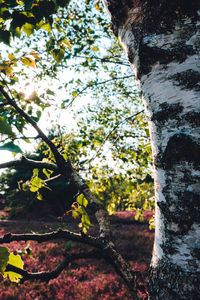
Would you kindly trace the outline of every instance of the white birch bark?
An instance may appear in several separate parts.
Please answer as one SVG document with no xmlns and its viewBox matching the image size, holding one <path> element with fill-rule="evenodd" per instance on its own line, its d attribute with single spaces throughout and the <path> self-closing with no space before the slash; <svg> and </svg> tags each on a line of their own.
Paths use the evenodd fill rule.
<svg viewBox="0 0 200 300">
<path fill-rule="evenodd" d="M 113 29 L 123 45 L 129 59 L 131 66 L 140 82 L 150 130 L 153 159 L 156 201 L 155 230 L 155 239 L 151 267 L 149 285 L 149 298 L 154 300 L 159 299 L 200 299 L 200 166 L 200 17 L 200 1 L 194 1 L 149 1 L 135 1 L 103 0 L 111 18 Z"/>
</svg>

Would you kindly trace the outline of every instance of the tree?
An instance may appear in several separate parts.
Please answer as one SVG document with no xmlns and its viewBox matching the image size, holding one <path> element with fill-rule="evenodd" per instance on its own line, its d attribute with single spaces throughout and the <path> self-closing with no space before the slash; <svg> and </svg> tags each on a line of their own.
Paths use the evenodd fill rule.
<svg viewBox="0 0 200 300">
<path fill-rule="evenodd" d="M 200 41 L 198 28 L 200 7 L 199 1 L 129 1 L 103 0 L 110 15 L 114 33 L 119 37 L 125 49 L 131 65 L 134 69 L 137 77 L 141 84 L 150 131 L 153 159 L 156 198 L 155 235 L 155 241 L 149 281 L 149 291 L 150 299 L 196 299 L 200 297 L 200 286 L 199 253 L 200 231 L 199 223 L 200 217 L 199 200 L 200 202 L 199 190 L 200 182 L 199 178 L 200 132 L 199 124 L 200 68 L 199 61 Z"/>
<path fill-rule="evenodd" d="M 187 1 L 158 0 L 146 1 L 128 1 L 104 0 L 105 5 L 109 11 L 114 32 L 124 44 L 131 66 L 135 68 L 137 77 L 141 83 L 146 111 L 149 123 L 152 143 L 154 172 L 156 191 L 156 233 L 149 286 L 149 294 L 151 299 L 195 299 L 200 296 L 199 285 L 199 173 L 199 77 L 199 37 L 198 33 L 199 11 L 199 2 L 195 0 L 191 3 Z M 124 279 L 136 298 L 136 289 L 135 276 L 128 264 L 116 250 L 109 236 L 110 231 L 108 218 L 106 213 L 83 180 L 79 176 L 67 156 L 63 156 L 38 126 L 36 122 L 41 114 L 41 109 L 32 113 L 33 109 L 20 93 L 11 87 L 17 81 L 16 77 L 10 76 L 8 80 L 4 75 L 0 89 L 2 95 L 1 104 L 4 114 L 1 120 L 3 133 L 14 139 L 15 135 L 8 122 L 15 126 L 22 132 L 26 122 L 35 128 L 39 136 L 49 147 L 52 153 L 50 162 L 34 162 L 24 158 L 10 162 L 0 167 L 4 167 L 27 164 L 34 168 L 45 168 L 59 173 L 69 182 L 77 188 L 84 197 L 78 198 L 75 207 L 74 215 L 81 215 L 83 230 L 79 235 L 66 231 L 40 235 L 6 235 L 1 239 L 1 243 L 16 240 L 24 240 L 33 239 L 41 241 L 56 237 L 61 238 L 78 240 L 94 246 L 100 251 L 84 254 L 84 257 L 95 256 L 103 256 L 110 260 Z M 67 32 L 70 41 L 66 40 L 59 13 L 64 14 L 64 10 L 58 10 L 59 23 L 51 16 L 63 5 L 61 1 L 9 1 L 1 3 L 1 40 L 9 44 L 11 36 L 19 35 L 24 32 L 29 35 L 39 28 L 48 31 L 43 36 L 49 57 L 46 61 L 46 73 L 55 74 L 55 70 L 65 57 L 65 46 L 69 51 L 74 39 L 74 33 Z M 71 9 L 67 0 L 64 4 L 73 17 L 67 14 L 67 24 L 75 29 L 80 40 L 85 36 L 84 42 L 80 46 L 74 45 L 73 52 L 75 56 L 82 51 L 86 54 L 91 45 L 91 40 L 85 31 L 87 21 L 79 27 L 75 22 L 81 15 L 76 8 Z M 14 271 L 27 279 L 38 278 L 45 280 L 57 275 L 68 262 L 68 257 L 53 272 L 31 274 L 13 266 L 9 263 L 7 249 L 2 249 L 4 259 L 2 271 Z M 19 59 L 23 64 L 35 67 L 35 58 L 39 62 L 40 58 L 35 50 L 28 56 L 23 54 L 18 58 L 9 55 L 9 59 L 0 65 L 6 76 L 12 75 L 12 67 Z M 86 230 L 90 223 L 87 212 L 87 208 L 96 215 L 100 227 L 99 236 L 96 240 L 86 234 Z M 31 188 L 36 192 L 46 185 L 35 170 Z M 10 142 L 5 146 L 14 152 L 21 152 L 18 146 Z M 48 104 L 40 103 L 37 97 L 33 97 L 34 104 L 43 108 Z M 72 103 L 77 95 L 86 89 L 72 91 Z M 90 68 L 95 69 L 95 64 L 90 64 L 90 60 L 86 59 L 83 64 L 89 64 Z M 57 62 L 50 71 L 48 69 L 53 58 Z M 97 87 L 97 82 L 92 81 L 88 86 Z M 97 45 L 92 43 L 94 52 L 98 49 Z M 68 98 L 64 101 L 63 108 L 69 102 Z M 96 42 L 95 30 L 91 33 Z M 77 80 L 78 84 L 82 85 L 83 81 Z M 50 30 L 57 27 L 58 31 Z M 117 75 L 113 70 L 112 75 Z M 88 10 L 88 0 L 86 6 Z M 73 259 L 78 257 L 69 257 Z"/>
<path fill-rule="evenodd" d="M 118 56 L 122 54 L 117 47 L 116 38 L 112 48 L 109 42 L 108 51 L 110 55 L 101 56 L 98 40 L 101 35 L 95 33 L 97 22 L 108 36 L 102 38 L 112 37 L 108 26 L 108 22 L 103 19 L 99 13 L 102 9 L 99 3 L 95 5 L 96 11 L 95 18 L 91 11 L 91 4 L 87 1 L 79 4 L 75 1 L 36 0 L 20 1 L 10 0 L 0 2 L 0 40 L 9 46 L 2 55 L 0 64 L 1 76 L 0 91 L 1 95 L 0 104 L 1 111 L 0 127 L 3 145 L 0 149 L 8 150 L 16 154 L 23 153 L 17 142 L 18 139 L 23 139 L 30 143 L 26 130 L 32 126 L 37 133 L 35 139 L 40 139 L 47 145 L 49 155 L 47 160 L 41 161 L 33 160 L 23 156 L 14 160 L 0 165 L 0 168 L 10 168 L 20 166 L 27 166 L 34 171 L 29 184 L 23 187 L 37 194 L 37 198 L 41 199 L 40 190 L 48 187 L 47 183 L 40 175 L 40 170 L 44 170 L 47 178 L 52 181 L 61 176 L 70 187 L 77 192 L 72 214 L 74 218 L 81 217 L 81 227 L 79 234 L 65 230 L 40 234 L 8 234 L 0 238 L 0 244 L 20 241 L 35 240 L 39 242 L 58 239 L 78 241 L 91 246 L 97 250 L 67 256 L 52 272 L 41 272 L 31 273 L 22 269 L 23 264 L 19 256 L 15 256 L 5 247 L 0 248 L 1 261 L 0 272 L 5 276 L 9 275 L 12 281 L 14 272 L 16 281 L 37 279 L 47 281 L 58 276 L 63 269 L 73 260 L 81 258 L 104 258 L 110 262 L 125 281 L 135 298 L 137 298 L 137 285 L 138 273 L 133 271 L 129 265 L 117 251 L 110 237 L 110 231 L 109 216 L 104 207 L 92 192 L 86 182 L 81 176 L 82 170 L 73 166 L 74 158 L 67 150 L 50 138 L 43 132 L 38 123 L 44 109 L 53 103 L 53 97 L 55 93 L 48 85 L 46 93 L 42 97 L 34 91 L 30 97 L 26 97 L 20 87 L 21 80 L 25 78 L 32 78 L 37 81 L 44 79 L 60 79 L 57 71 L 63 68 L 69 58 L 78 60 L 76 71 L 79 72 L 87 67 L 94 72 L 90 75 L 91 79 L 88 83 L 82 75 L 77 79 L 77 74 L 73 74 L 75 78 L 64 85 L 69 89 L 68 97 L 61 101 L 61 107 L 66 110 L 79 95 L 83 95 L 86 90 L 91 89 L 98 93 L 97 86 L 103 86 L 109 93 L 111 89 L 110 84 L 114 82 L 112 90 L 113 97 L 120 88 L 121 92 L 120 98 L 128 96 L 137 99 L 135 91 L 126 90 L 123 85 L 124 79 L 133 79 L 133 75 L 128 73 L 122 76 L 118 76 L 123 70 L 119 72 L 118 65 L 128 66 Z M 114 136 L 120 122 L 116 122 L 114 117 L 110 121 L 112 134 L 109 133 L 110 126 L 104 121 L 112 112 L 111 107 L 104 107 L 103 124 L 107 132 L 101 135 L 112 144 L 120 135 Z M 93 237 L 87 234 L 87 229 L 91 224 L 89 214 L 95 215 L 99 226 L 99 237 Z M 99 60 L 103 64 L 115 64 L 112 70 L 105 66 L 106 72 L 110 73 L 110 77 L 103 80 L 97 67 Z M 132 114 L 123 120 L 130 120 L 130 126 L 134 125 L 133 117 L 140 115 L 138 110 L 133 111 L 126 109 Z M 146 156 L 140 148 L 137 156 L 142 158 L 147 165 Z M 102 143 L 102 137 L 97 134 L 93 140 Z M 81 144 L 85 145 L 85 129 L 83 129 Z M 127 162 L 131 156 L 129 152 L 129 158 L 122 156 L 122 161 Z M 119 118 L 120 112 L 119 107 L 115 112 Z M 94 132 L 90 131 L 90 137 L 94 136 Z M 129 87 L 132 82 L 125 81 Z M 11 52 L 10 44 L 15 50 Z M 31 77 L 30 67 L 34 75 Z M 91 149 L 95 150 L 95 142 Z M 25 46 L 28 50 L 22 51 Z M 122 137 L 126 139 L 127 129 L 126 134 Z M 87 56 L 88 52 L 93 55 Z M 94 53 L 100 54 L 96 57 Z M 131 105 L 131 109 L 135 106 Z"/>
</svg>

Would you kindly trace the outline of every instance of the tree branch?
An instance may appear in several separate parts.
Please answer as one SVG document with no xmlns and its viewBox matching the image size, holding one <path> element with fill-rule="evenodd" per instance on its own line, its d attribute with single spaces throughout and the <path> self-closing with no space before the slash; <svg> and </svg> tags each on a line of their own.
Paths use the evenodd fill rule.
<svg viewBox="0 0 200 300">
<path fill-rule="evenodd" d="M 15 100 L 11 98 L 7 92 L 6 92 L 2 86 L 0 86 L 0 91 L 4 97 L 11 106 L 15 108 L 15 109 L 28 123 L 32 125 L 33 128 L 37 131 L 39 135 L 42 139 L 50 148 L 55 158 L 57 164 L 60 169 L 63 170 L 65 165 L 65 161 L 61 154 L 59 152 L 56 147 L 43 132 L 38 126 L 36 122 L 18 106 Z"/>
<path fill-rule="evenodd" d="M 88 201 L 91 209 L 96 216 L 99 223 L 101 234 L 108 237 L 110 231 L 109 226 L 108 216 L 106 212 L 101 209 L 103 208 L 99 205 L 98 201 L 91 192 L 83 179 L 76 173 L 71 164 L 69 160 L 66 162 L 55 146 L 42 131 L 37 125 L 38 124 L 22 110 L 17 104 L 14 99 L 11 99 L 7 92 L 0 85 L 0 91 L 9 104 L 14 107 L 19 114 L 30 124 L 34 127 L 40 136 L 43 140 L 50 148 L 55 158 L 60 173 L 64 175 L 65 177 L 70 178 L 72 182 L 76 185 L 77 189 L 82 192 Z M 99 210 L 98 214 L 95 213 Z M 104 224 L 102 223 L 104 219 Z"/>
<path fill-rule="evenodd" d="M 99 259 L 97 258 L 102 258 L 102 255 L 100 251 L 91 251 L 87 253 L 81 253 L 67 254 L 67 258 L 66 256 L 61 263 L 53 270 L 48 272 L 43 272 L 31 273 L 25 270 L 16 267 L 12 265 L 8 264 L 6 268 L 6 272 L 10 272 L 8 271 L 14 272 L 23 276 L 24 277 L 20 280 L 23 282 L 27 280 L 32 280 L 36 279 L 42 281 L 47 281 L 47 282 L 52 279 L 57 278 L 62 271 L 66 268 L 69 263 L 75 260 L 85 258 L 94 258 Z"/>
<path fill-rule="evenodd" d="M 79 176 L 73 168 L 69 160 L 66 162 L 55 146 L 42 131 L 37 125 L 37 123 L 28 116 L 17 104 L 14 99 L 11 99 L 7 92 L 0 85 L 0 91 L 9 104 L 16 109 L 17 112 L 30 124 L 35 128 L 39 135 L 43 140 L 50 148 L 55 158 L 59 172 L 71 180 L 88 201 L 88 207 L 95 215 L 99 225 L 99 230 L 100 234 L 98 239 L 85 235 L 76 234 L 71 232 L 67 231 L 60 230 L 56 232 L 49 233 L 42 235 L 32 235 L 28 234 L 20 235 L 15 235 L 9 234 L 4 236 L 0 241 L 2 243 L 8 243 L 14 240 L 30 240 L 30 239 L 42 241 L 47 241 L 54 238 L 63 238 L 83 242 L 92 245 L 101 249 L 106 256 L 110 257 L 112 263 L 115 267 L 118 272 L 122 277 L 129 287 L 136 299 L 135 284 L 134 285 L 135 280 L 130 267 L 116 250 L 113 243 L 110 242 L 110 220 L 108 214 L 101 206 L 86 184 L 84 180 Z M 29 279 L 33 279 L 34 275 L 28 273 L 24 273 Z M 63 269 L 65 264 L 65 260 L 60 268 Z M 38 275 L 42 278 L 45 277 L 46 279 L 46 275 Z M 112 80 L 108 80 L 101 83 L 105 83 Z M 55 270 L 51 272 L 57 274 Z M 126 76 L 131 78 L 132 76 Z M 114 79 L 120 79 L 119 77 Z"/>
<path fill-rule="evenodd" d="M 47 179 L 43 181 L 46 183 L 52 182 L 53 181 L 61 177 L 63 175 L 59 174 L 55 176 Z"/>
<path fill-rule="evenodd" d="M 101 248 L 101 243 L 99 239 L 88 235 L 84 235 L 77 233 L 72 232 L 68 230 L 64 230 L 60 229 L 59 230 L 50 232 L 49 233 L 39 234 L 30 234 L 32 233 L 24 234 L 15 234 L 9 233 L 0 238 L 0 244 L 9 243 L 13 242 L 14 241 L 30 241 L 30 240 L 39 242 L 40 243 L 59 239 L 70 240 L 78 242 L 87 244 L 97 248 Z"/>
<path fill-rule="evenodd" d="M 39 161 L 32 160 L 27 158 L 23 156 L 21 157 L 23 158 L 16 160 L 14 160 L 0 164 L 0 169 L 4 168 L 8 168 L 18 166 L 23 166 L 27 165 L 33 168 L 43 169 L 43 168 L 55 171 L 59 170 L 58 169 L 58 168 L 55 164 Z"/>
<path fill-rule="evenodd" d="M 110 60 L 111 58 L 112 57 L 108 58 L 110 57 L 101 58 L 96 56 L 88 57 L 90 56 L 84 56 L 78 55 L 77 58 L 89 59 L 98 60 L 103 63 L 103 62 L 116 64 L 116 65 L 118 64 L 123 65 L 129 67 L 130 67 L 130 65 L 127 60 L 125 60 L 126 62 L 121 61 L 123 60 L 119 61 Z M 77 64 L 77 65 L 81 65 L 79 64 L 81 63 Z M 113 60 L 113 57 L 112 58 Z"/>
</svg>

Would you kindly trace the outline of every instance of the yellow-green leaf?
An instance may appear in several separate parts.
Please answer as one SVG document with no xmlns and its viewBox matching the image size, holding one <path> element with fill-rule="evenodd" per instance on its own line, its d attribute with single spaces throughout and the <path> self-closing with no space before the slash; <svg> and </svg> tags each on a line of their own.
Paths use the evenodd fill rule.
<svg viewBox="0 0 200 300">
<path fill-rule="evenodd" d="M 63 43 L 71 50 L 72 49 L 72 45 L 71 44 L 67 39 L 63 39 L 62 42 Z"/>
<path fill-rule="evenodd" d="M 83 214 L 85 215 L 82 215 L 81 219 L 82 223 L 85 228 L 89 228 L 91 225 L 90 219 L 88 215 L 87 214 Z"/>
<path fill-rule="evenodd" d="M 77 197 L 77 201 L 79 204 L 85 206 L 83 207 L 87 207 L 88 203 L 88 201 L 82 194 Z"/>
<path fill-rule="evenodd" d="M 34 28 L 35 28 L 33 24 L 27 23 L 26 22 L 23 26 L 23 28 L 22 28 L 25 33 L 26 33 L 27 37 L 31 37 L 29 36 L 34 32 Z"/>
<path fill-rule="evenodd" d="M 85 235 L 87 232 L 87 230 L 84 226 L 82 230 Z"/>
<path fill-rule="evenodd" d="M 4 247 L 0 246 L 0 273 L 2 273 L 3 274 L 5 270 L 8 263 L 9 257 L 9 252 L 7 247 Z"/>
<path fill-rule="evenodd" d="M 46 31 L 51 32 L 51 27 L 50 23 L 45 23 L 41 25 L 40 28 Z"/>
<path fill-rule="evenodd" d="M 15 56 L 11 53 L 10 54 L 9 52 L 8 57 L 12 62 L 16 62 L 17 60 Z"/>
<path fill-rule="evenodd" d="M 20 269 L 23 269 L 23 264 L 24 264 L 20 256 L 21 255 L 15 255 L 12 253 L 10 253 L 8 263 L 9 264 L 16 267 Z M 3 277 L 6 278 L 8 276 L 11 281 L 14 282 L 19 282 L 22 277 L 21 275 L 14 272 L 8 271 L 10 272 L 4 272 Z"/>
<path fill-rule="evenodd" d="M 62 49 L 54 49 L 52 52 L 53 56 L 57 63 L 60 63 L 64 57 L 65 51 Z"/>
<path fill-rule="evenodd" d="M 95 46 L 91 49 L 96 52 L 97 51 L 100 49 L 96 46 Z"/>
<path fill-rule="evenodd" d="M 34 68 L 36 67 L 35 64 L 34 58 L 33 60 L 32 58 L 25 56 L 24 56 L 20 58 L 20 60 L 23 64 L 31 67 Z"/>
<path fill-rule="evenodd" d="M 36 60 L 40 61 L 41 59 L 38 54 L 38 52 L 37 54 L 34 50 L 30 52 L 30 56 L 31 54 Z"/>
<path fill-rule="evenodd" d="M 43 199 L 42 195 L 38 192 L 37 193 L 37 199 L 39 200 L 43 200 Z"/>
<path fill-rule="evenodd" d="M 12 75 L 13 71 L 13 68 L 10 66 L 8 66 L 5 70 L 6 75 L 8 76 Z"/>
<path fill-rule="evenodd" d="M 78 93 L 77 91 L 72 91 L 72 95 L 73 97 L 77 97 Z"/>
</svg>

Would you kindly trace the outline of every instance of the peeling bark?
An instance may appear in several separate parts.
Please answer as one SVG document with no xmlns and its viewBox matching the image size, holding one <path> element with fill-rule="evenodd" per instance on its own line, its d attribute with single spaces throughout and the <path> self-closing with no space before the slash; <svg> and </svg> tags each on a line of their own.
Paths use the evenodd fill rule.
<svg viewBox="0 0 200 300">
<path fill-rule="evenodd" d="M 152 148 L 156 198 L 155 237 L 149 284 L 149 299 L 200 299 L 200 293 L 200 188 L 200 4 L 199 0 L 188 1 L 184 0 L 134 0 L 102 0 L 110 15 L 114 32 L 119 38 L 127 54 L 130 63 L 140 83 L 143 94 L 145 108 L 150 130 Z"/>
</svg>

